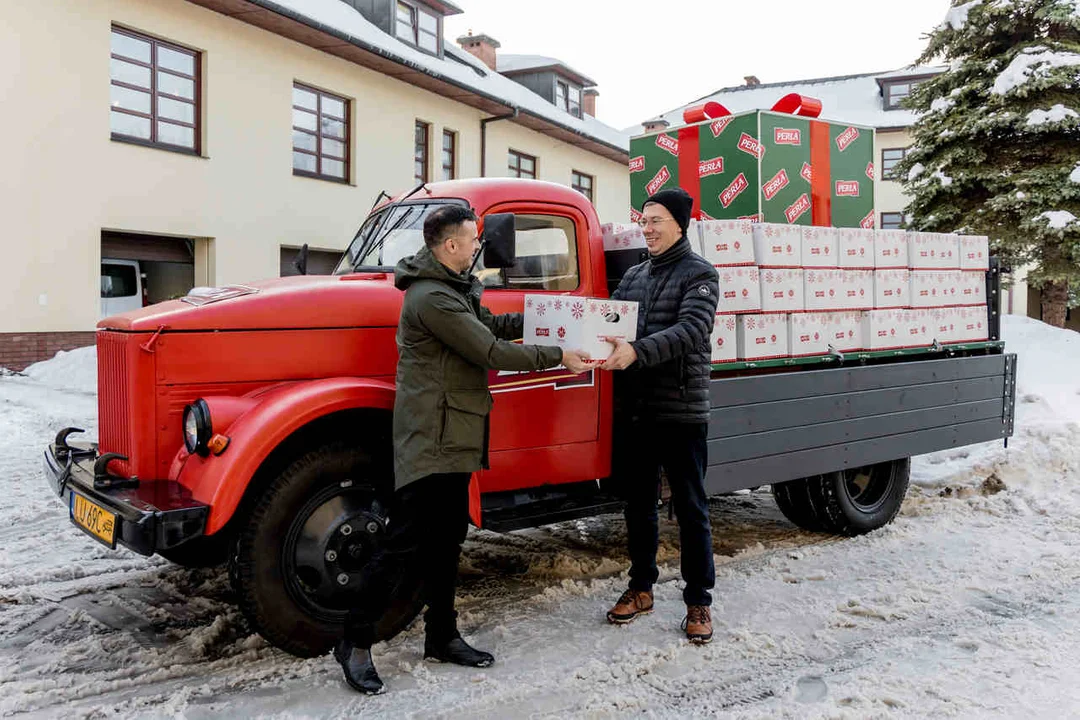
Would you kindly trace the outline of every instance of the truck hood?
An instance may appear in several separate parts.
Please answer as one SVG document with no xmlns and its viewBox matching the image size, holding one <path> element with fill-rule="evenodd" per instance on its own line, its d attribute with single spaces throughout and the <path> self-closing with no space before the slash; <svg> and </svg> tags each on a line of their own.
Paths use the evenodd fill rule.
<svg viewBox="0 0 1080 720">
<path fill-rule="evenodd" d="M 98 323 L 97 328 L 134 332 L 164 330 L 171 331 L 201 331 L 267 329 L 314 329 L 356 327 L 392 327 L 398 324 L 403 293 L 394 287 L 392 275 L 385 273 L 359 273 L 342 276 L 301 276 L 273 279 L 237 286 L 254 290 L 241 295 L 207 300 L 205 304 L 195 305 L 182 299 L 169 301 L 107 318 Z M 194 290 L 187 297 L 198 300 L 214 297 Z"/>
</svg>

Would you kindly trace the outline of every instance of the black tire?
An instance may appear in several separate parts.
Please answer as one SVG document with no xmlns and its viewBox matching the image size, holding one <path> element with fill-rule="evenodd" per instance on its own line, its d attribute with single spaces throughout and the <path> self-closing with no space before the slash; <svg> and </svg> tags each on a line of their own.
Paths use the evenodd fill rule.
<svg viewBox="0 0 1080 720">
<path fill-rule="evenodd" d="M 188 568 L 209 568 L 223 566 L 228 562 L 230 552 L 234 544 L 234 539 L 229 532 L 222 530 L 214 535 L 194 538 L 182 544 L 172 548 L 158 551 L 161 556 L 173 563 Z"/>
<path fill-rule="evenodd" d="M 307 453 L 290 463 L 264 490 L 238 531 L 235 553 L 230 560 L 230 574 L 241 610 L 258 633 L 275 646 L 298 657 L 315 657 L 325 653 L 342 637 L 344 618 L 360 589 L 357 584 L 361 569 L 384 534 L 388 493 L 392 491 L 392 476 L 386 466 L 379 467 L 365 450 L 335 442 Z M 423 607 L 420 574 L 411 571 L 400 582 L 393 595 L 389 609 L 376 627 L 377 640 L 389 639 L 409 625 Z M 342 575 L 349 579 L 343 587 L 337 581 Z"/>
<path fill-rule="evenodd" d="M 910 480 L 910 459 L 906 458 L 863 467 L 834 472 L 772 485 L 772 493 L 782 513 L 796 525 L 806 530 L 852 536 L 866 533 L 884 526 L 894 519 L 901 507 Z"/>
</svg>

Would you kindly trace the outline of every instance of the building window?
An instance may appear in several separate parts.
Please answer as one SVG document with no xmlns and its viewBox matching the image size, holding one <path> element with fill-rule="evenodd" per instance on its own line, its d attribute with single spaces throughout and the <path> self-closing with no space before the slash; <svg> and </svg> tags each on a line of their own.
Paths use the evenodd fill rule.
<svg viewBox="0 0 1080 720">
<path fill-rule="evenodd" d="M 423 9 L 405 2 L 398 2 L 396 6 L 396 36 L 400 39 L 432 54 L 439 54 L 439 17 Z"/>
<path fill-rule="evenodd" d="M 561 109 L 577 117 L 581 117 L 581 89 L 576 86 L 557 80 L 556 83 L 556 106 Z"/>
<path fill-rule="evenodd" d="M 293 174 L 345 182 L 349 177 L 349 143 L 348 100 L 295 82 L 292 93 L 293 115 Z"/>
<path fill-rule="evenodd" d="M 914 88 L 923 82 L 923 80 L 906 80 L 897 82 L 888 82 L 883 84 L 885 110 L 901 109 L 900 102 L 909 95 Z"/>
<path fill-rule="evenodd" d="M 510 150 L 508 156 L 508 163 L 509 177 L 533 179 L 536 179 L 536 158 L 516 151 Z"/>
<path fill-rule="evenodd" d="M 881 164 L 883 180 L 897 180 L 895 169 L 896 165 L 906 156 L 909 148 L 893 148 L 882 150 L 882 157 Z"/>
<path fill-rule="evenodd" d="M 111 34 L 110 85 L 110 126 L 112 139 L 135 141 L 165 148 L 198 153 L 200 145 L 199 120 L 199 54 L 191 50 L 132 32 L 114 27 Z"/>
<path fill-rule="evenodd" d="M 901 225 L 903 221 L 903 214 L 899 212 L 882 212 L 881 215 L 880 229 L 886 230 L 901 229 Z"/>
<path fill-rule="evenodd" d="M 576 86 L 571 85 L 569 88 L 569 97 L 568 112 L 575 117 L 581 117 L 581 90 Z"/>
<path fill-rule="evenodd" d="M 457 136 L 455 132 L 444 129 L 442 135 L 443 140 L 442 145 L 442 180 L 453 180 L 456 176 L 456 162 Z"/>
<path fill-rule="evenodd" d="M 581 173 L 576 170 L 572 172 L 572 188 L 582 194 L 592 202 L 593 200 L 593 177 L 587 174 Z"/>
<path fill-rule="evenodd" d="M 415 126 L 414 177 L 417 183 L 426 183 L 429 179 L 428 169 L 429 151 L 429 135 L 430 126 L 426 123 L 420 121 L 416 121 Z"/>
</svg>

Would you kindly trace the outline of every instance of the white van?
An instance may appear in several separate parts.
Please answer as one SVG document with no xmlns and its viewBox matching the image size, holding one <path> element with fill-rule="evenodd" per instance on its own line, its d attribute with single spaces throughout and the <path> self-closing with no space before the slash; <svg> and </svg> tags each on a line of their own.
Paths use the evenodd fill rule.
<svg viewBox="0 0 1080 720">
<path fill-rule="evenodd" d="M 102 318 L 141 308 L 144 304 L 143 279 L 139 261 L 134 260 L 101 258 L 101 306 L 100 310 Z"/>
</svg>

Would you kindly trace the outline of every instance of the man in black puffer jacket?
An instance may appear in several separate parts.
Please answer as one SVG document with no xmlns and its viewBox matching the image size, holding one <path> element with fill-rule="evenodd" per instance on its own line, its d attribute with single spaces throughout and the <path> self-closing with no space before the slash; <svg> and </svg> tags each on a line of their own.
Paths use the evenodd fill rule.
<svg viewBox="0 0 1080 720">
<path fill-rule="evenodd" d="M 686 234 L 692 208 L 692 198 L 680 188 L 659 191 L 644 203 L 641 220 L 650 258 L 629 270 L 611 297 L 639 302 L 637 340 L 630 343 L 611 339 L 616 348 L 600 369 L 619 370 L 615 384 L 615 433 L 613 477 L 625 496 L 628 545 L 631 562 L 629 587 L 606 616 L 611 623 L 624 624 L 653 610 L 652 587 L 658 576 L 656 557 L 658 546 L 657 490 L 660 467 L 665 469 L 680 530 L 681 566 L 687 611 L 683 626 L 691 643 L 707 643 L 712 639 L 711 608 L 714 571 L 710 523 L 703 479 L 707 461 L 706 439 L 709 415 L 710 351 L 709 342 L 718 300 L 718 274 L 711 264 L 693 252 Z"/>
</svg>

